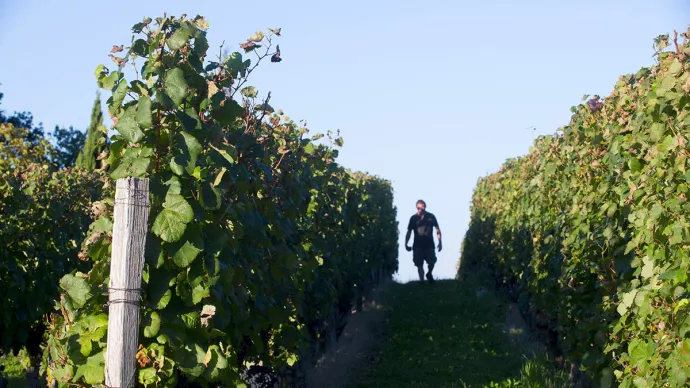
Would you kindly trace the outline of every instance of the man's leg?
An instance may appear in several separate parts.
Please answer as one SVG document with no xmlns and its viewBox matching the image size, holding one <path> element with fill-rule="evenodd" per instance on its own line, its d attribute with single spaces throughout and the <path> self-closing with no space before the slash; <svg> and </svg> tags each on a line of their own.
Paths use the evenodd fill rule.
<svg viewBox="0 0 690 388">
<path fill-rule="evenodd" d="M 424 269 L 423 267 L 424 263 L 424 259 L 423 250 L 421 250 L 417 247 L 413 247 L 413 260 L 414 264 L 418 269 L 418 273 L 420 281 L 424 281 Z"/>
<path fill-rule="evenodd" d="M 435 268 L 436 259 L 435 248 L 431 248 L 427 251 L 425 260 L 426 259 L 428 266 L 428 272 L 426 276 L 428 280 L 432 281 L 433 277 L 432 273 L 434 266 Z"/>
</svg>

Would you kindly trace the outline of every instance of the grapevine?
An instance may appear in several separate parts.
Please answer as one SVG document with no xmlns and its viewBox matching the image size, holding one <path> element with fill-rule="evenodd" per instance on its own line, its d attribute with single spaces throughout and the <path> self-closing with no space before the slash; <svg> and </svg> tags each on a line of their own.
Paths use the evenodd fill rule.
<svg viewBox="0 0 690 388">
<path fill-rule="evenodd" d="M 146 18 L 133 27 L 132 45 L 112 47 L 113 70 L 101 64 L 95 72 L 100 87 L 112 93 L 107 105 L 116 129 L 105 162 L 110 181 L 127 176 L 150 178 L 150 222 L 146 249 L 137 380 L 143 385 L 173 386 L 181 379 L 239 385 L 245 366 L 260 363 L 278 372 L 296 364 L 312 342 L 333 324 L 335 314 L 348 311 L 355 298 L 351 290 L 371 288 L 371 273 L 383 270 L 388 276 L 397 269 L 397 223 L 390 182 L 368 174 L 349 172 L 335 161 L 344 140 L 331 132 L 307 137 L 309 130 L 273 108 L 246 79 L 265 57 L 277 65 L 283 58 L 274 41 L 280 36 L 280 28 L 257 32 L 240 45 L 241 51 L 209 60 L 208 23 L 203 17 L 181 17 Z M 73 271 L 60 279 L 61 295 L 56 312 L 51 315 L 43 366 L 59 384 L 95 385 L 104 383 L 104 353 L 107 325 L 106 309 L 113 202 L 104 198 L 102 215 L 93 222 L 83 245 L 92 267 L 82 272 Z M 132 81 L 127 81 L 128 65 L 134 68 Z"/>
<path fill-rule="evenodd" d="M 611 94 L 602 100 L 597 96 L 574 108 L 570 123 L 560 129 L 560 133 L 539 138 L 527 156 L 506 161 L 499 172 L 480 179 L 473 195 L 471 224 L 464 241 L 459 276 L 465 276 L 482 268 L 493 275 L 499 287 L 507 290 L 538 323 L 556 334 L 556 347 L 567 357 L 576 362 L 600 385 L 607 388 L 616 381 L 623 387 L 661 386 L 684 387 L 690 376 L 690 330 L 688 280 L 690 228 L 690 205 L 687 200 L 690 177 L 687 142 L 690 135 L 689 31 L 681 35 L 686 41 L 670 43 L 668 34 L 655 40 L 657 64 L 620 78 Z"/>
</svg>

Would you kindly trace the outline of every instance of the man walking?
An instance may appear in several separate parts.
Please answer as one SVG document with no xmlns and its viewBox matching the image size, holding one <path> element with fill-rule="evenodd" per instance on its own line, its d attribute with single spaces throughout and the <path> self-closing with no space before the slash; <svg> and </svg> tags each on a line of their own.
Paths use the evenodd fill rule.
<svg viewBox="0 0 690 388">
<path fill-rule="evenodd" d="M 413 251 L 413 261 L 416 267 L 417 265 L 420 282 L 424 280 L 424 270 L 423 265 L 426 260 L 428 271 L 426 277 L 430 282 L 434 281 L 432 273 L 436 260 L 435 247 L 432 232 L 432 228 L 436 227 L 436 233 L 438 240 L 438 252 L 442 250 L 441 232 L 435 215 L 426 211 L 426 203 L 422 200 L 418 200 L 416 204 L 417 213 L 411 217 L 408 226 L 405 242 L 406 251 Z M 413 248 L 408 245 L 411 234 L 414 230 Z"/>
</svg>

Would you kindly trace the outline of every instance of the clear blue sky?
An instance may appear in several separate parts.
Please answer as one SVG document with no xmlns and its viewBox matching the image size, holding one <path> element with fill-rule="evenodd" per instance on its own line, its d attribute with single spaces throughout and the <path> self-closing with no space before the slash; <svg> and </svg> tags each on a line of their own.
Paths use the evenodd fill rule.
<svg viewBox="0 0 690 388">
<path fill-rule="evenodd" d="M 569 107 L 578 104 L 584 94 L 608 95 L 619 76 L 653 64 L 652 40 L 659 34 L 685 30 L 690 22 L 690 5 L 686 0 L 527 1 L 347 1 L 339 2 L 311 1 L 120 1 L 114 2 L 7 0 L 0 2 L 0 92 L 6 93 L 1 106 L 7 111 L 28 110 L 50 130 L 56 125 L 86 128 L 96 90 L 93 72 L 99 63 L 113 65 L 107 56 L 113 44 L 129 44 L 131 26 L 146 16 L 155 17 L 163 14 L 205 15 L 211 24 L 209 32 L 211 47 L 217 49 L 223 39 L 233 49 L 258 29 L 281 27 L 284 35 L 279 41 L 284 60 L 279 64 L 263 64 L 252 80 L 262 95 L 272 91 L 272 105 L 285 111 L 293 120 L 306 119 L 312 131 L 341 130 L 346 143 L 340 159 L 344 166 L 381 175 L 393 181 L 400 224 L 400 281 L 417 277 L 410 253 L 404 250 L 405 227 L 418 198 L 426 200 L 429 210 L 437 215 L 444 237 L 444 250 L 438 254 L 437 277 L 453 278 L 462 240 L 468 225 L 471 193 L 478 178 L 498 169 L 505 159 L 527 153 L 535 134 L 550 134 L 569 121 Z"/>
</svg>

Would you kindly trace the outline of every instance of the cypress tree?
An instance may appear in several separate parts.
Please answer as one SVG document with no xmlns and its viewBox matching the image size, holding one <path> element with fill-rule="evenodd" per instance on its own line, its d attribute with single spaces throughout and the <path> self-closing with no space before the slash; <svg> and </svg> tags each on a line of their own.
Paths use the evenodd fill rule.
<svg viewBox="0 0 690 388">
<path fill-rule="evenodd" d="M 90 125 L 87 130 L 86 139 L 84 146 L 77 159 L 76 166 L 83 167 L 92 170 L 100 168 L 101 163 L 96 158 L 105 150 L 108 141 L 105 128 L 102 123 L 103 117 L 101 106 L 100 93 L 97 94 L 92 110 Z"/>
</svg>

